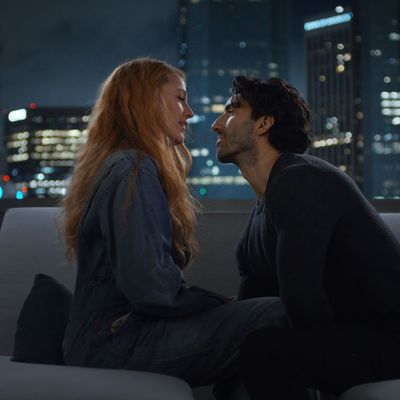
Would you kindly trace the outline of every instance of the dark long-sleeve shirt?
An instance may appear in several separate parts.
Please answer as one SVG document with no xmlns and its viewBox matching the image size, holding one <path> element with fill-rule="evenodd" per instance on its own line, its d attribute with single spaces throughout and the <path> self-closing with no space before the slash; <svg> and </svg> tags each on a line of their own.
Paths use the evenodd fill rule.
<svg viewBox="0 0 400 400">
<path fill-rule="evenodd" d="M 359 190 L 353 181 L 340 170 L 321 160 L 312 156 L 284 153 L 279 158 L 272 169 L 263 200 L 256 204 L 237 248 L 237 257 L 241 279 L 239 297 L 280 296 L 285 306 L 292 324 L 296 326 L 326 326 L 339 322 L 361 323 L 400 330 L 400 244 Z"/>
</svg>

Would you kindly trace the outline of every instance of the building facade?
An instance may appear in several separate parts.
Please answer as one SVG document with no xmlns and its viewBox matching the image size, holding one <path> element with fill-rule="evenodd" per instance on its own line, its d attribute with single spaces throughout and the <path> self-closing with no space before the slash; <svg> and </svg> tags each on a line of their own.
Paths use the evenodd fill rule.
<svg viewBox="0 0 400 400">
<path fill-rule="evenodd" d="M 364 190 L 368 197 L 400 197 L 400 2 L 396 0 L 387 0 L 380 2 L 370 0 L 354 1 L 354 9 L 356 34 L 360 39 L 361 75 L 360 86 L 362 102 L 362 125 L 364 140 Z"/>
<path fill-rule="evenodd" d="M 389 0 L 377 3 L 371 0 L 353 1 L 353 10 L 344 10 L 339 7 L 337 12 L 308 18 L 304 25 L 306 41 L 308 99 L 313 112 L 312 123 L 314 138 L 311 153 L 316 155 L 340 167 L 356 180 L 368 198 L 400 197 L 400 3 L 396 0 Z"/>
<path fill-rule="evenodd" d="M 309 153 L 324 159 L 337 166 L 347 173 L 361 186 L 363 185 L 363 137 L 361 129 L 361 100 L 359 86 L 359 71 L 358 44 L 354 34 L 353 12 L 337 6 L 336 11 L 308 18 L 304 24 L 307 68 L 307 84 L 308 100 L 311 110 L 311 123 L 313 135 L 313 142 Z"/>
<path fill-rule="evenodd" d="M 211 129 L 212 122 L 224 111 L 224 105 L 229 96 L 229 92 L 233 78 L 238 75 L 251 75 L 265 79 L 278 76 L 288 80 L 289 48 L 291 22 L 289 0 L 179 0 L 179 36 L 178 40 L 179 52 L 178 66 L 188 74 L 188 84 L 189 100 L 195 114 L 191 121 L 191 131 L 187 143 L 193 157 L 193 166 L 188 181 L 197 195 L 212 198 L 252 198 L 254 194 L 236 166 L 229 164 L 221 164 L 216 158 L 216 135 Z"/>
<path fill-rule="evenodd" d="M 88 120 L 88 110 L 81 108 L 49 108 L 37 107 L 35 103 L 26 108 L 10 111 L 5 116 L 5 140 L 7 173 L 13 183 L 24 188 L 22 192 L 24 197 L 61 197 L 66 193 L 67 181 L 71 174 L 76 155 L 80 147 L 86 140 L 87 134 L 86 127 Z"/>
</svg>

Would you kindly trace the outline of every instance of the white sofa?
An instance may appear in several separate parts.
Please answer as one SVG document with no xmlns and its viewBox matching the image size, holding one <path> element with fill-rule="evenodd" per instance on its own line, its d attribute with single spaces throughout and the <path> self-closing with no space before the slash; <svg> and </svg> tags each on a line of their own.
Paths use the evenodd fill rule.
<svg viewBox="0 0 400 400">
<path fill-rule="evenodd" d="M 132 371 L 112 370 L 11 362 L 17 320 L 21 307 L 31 288 L 36 274 L 43 273 L 52 276 L 72 291 L 75 277 L 75 267 L 66 263 L 64 255 L 64 248 L 56 228 L 55 219 L 58 209 L 54 207 L 27 207 L 25 208 L 11 208 L 6 211 L 0 231 L 0 400 L 29 400 L 33 398 L 43 400 L 76 400 L 110 400 L 157 400 L 168 399 L 175 400 L 212 399 L 210 388 L 200 388 L 192 391 L 186 383 L 176 378 L 155 374 Z M 212 211 L 205 213 L 200 223 L 199 240 L 202 251 L 196 263 L 186 274 L 188 281 L 227 295 L 235 295 L 238 281 L 234 257 L 234 248 L 247 217 L 247 212 L 239 211 Z M 396 380 L 357 386 L 344 393 L 339 400 L 400 400 L 400 380 Z M 381 215 L 400 240 L 400 212 Z M 222 250 L 215 252 L 215 247 Z"/>
<path fill-rule="evenodd" d="M 32 208 L 17 208 L 6 210 L 0 233 L 0 400 L 11 400 L 129 400 L 194 400 L 192 390 L 186 382 L 170 376 L 134 371 L 71 367 L 67 366 L 24 363 L 11 361 L 17 320 L 21 307 L 31 288 L 36 274 L 43 273 L 51 276 L 72 290 L 75 277 L 75 268 L 67 264 L 64 257 L 64 250 L 54 222 L 57 211 L 55 207 L 36 207 Z"/>
</svg>

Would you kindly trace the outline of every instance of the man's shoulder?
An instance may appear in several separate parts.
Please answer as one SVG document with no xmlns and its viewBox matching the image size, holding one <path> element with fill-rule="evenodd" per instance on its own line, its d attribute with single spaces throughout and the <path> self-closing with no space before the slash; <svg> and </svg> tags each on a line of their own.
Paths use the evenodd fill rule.
<svg viewBox="0 0 400 400">
<path fill-rule="evenodd" d="M 276 182 L 283 178 L 286 180 L 291 179 L 297 180 L 319 179 L 329 179 L 329 177 L 334 177 L 343 178 L 345 174 L 340 169 L 321 159 L 310 155 L 290 153 L 284 153 L 278 160 L 276 166 L 274 166 L 273 172 L 271 175 L 271 183 Z"/>
</svg>

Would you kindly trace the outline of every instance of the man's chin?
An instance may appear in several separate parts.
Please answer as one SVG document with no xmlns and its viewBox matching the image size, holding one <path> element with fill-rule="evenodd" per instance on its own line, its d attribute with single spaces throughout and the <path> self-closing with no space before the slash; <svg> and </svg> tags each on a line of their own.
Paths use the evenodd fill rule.
<svg viewBox="0 0 400 400">
<path fill-rule="evenodd" d="M 222 154 L 217 152 L 216 157 L 217 158 L 219 162 L 224 163 L 234 163 L 233 159 L 232 159 L 231 155 L 227 154 Z"/>
</svg>

